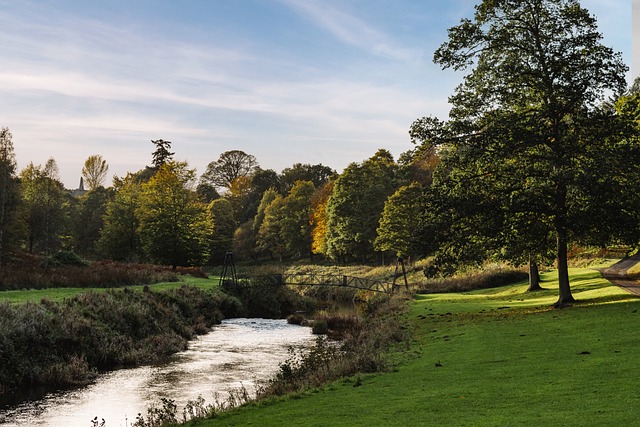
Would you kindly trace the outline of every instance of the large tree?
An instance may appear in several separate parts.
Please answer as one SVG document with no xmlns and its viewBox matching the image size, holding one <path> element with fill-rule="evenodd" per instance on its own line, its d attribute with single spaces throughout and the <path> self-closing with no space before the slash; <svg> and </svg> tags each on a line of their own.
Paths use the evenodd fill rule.
<svg viewBox="0 0 640 427">
<path fill-rule="evenodd" d="M 374 241 L 376 237 L 376 232 L 386 199 L 396 190 L 397 185 L 395 177 L 398 168 L 391 154 L 386 150 L 381 149 L 373 156 L 361 164 L 351 163 L 335 181 L 332 194 L 327 203 L 326 240 L 327 255 L 334 259 L 344 259 L 358 257 L 365 263 L 374 250 Z"/>
<path fill-rule="evenodd" d="M 210 184 L 217 188 L 224 188 L 229 189 L 232 183 L 238 178 L 247 177 L 259 166 L 255 157 L 240 150 L 231 150 L 223 153 L 219 156 L 218 160 L 209 163 L 205 172 L 201 177 L 201 181 Z"/>
<path fill-rule="evenodd" d="M 452 106 L 449 123 L 444 127 L 432 126 L 434 121 L 424 120 L 413 123 L 428 143 L 447 141 L 453 153 L 449 167 L 452 171 L 471 155 L 475 163 L 481 159 L 483 167 L 475 178 L 480 180 L 486 177 L 498 188 L 502 186 L 511 193 L 530 185 L 520 194 L 522 205 L 530 205 L 533 211 L 544 211 L 550 220 L 556 237 L 556 250 L 559 274 L 559 297 L 557 305 L 569 304 L 574 300 L 570 288 L 567 263 L 567 246 L 571 238 L 584 233 L 571 222 L 576 200 L 590 191 L 579 182 L 586 168 L 591 166 L 594 155 L 601 156 L 616 145 L 613 138 L 597 129 L 612 129 L 610 124 L 617 119 L 611 111 L 600 107 L 606 96 L 625 90 L 624 76 L 627 70 L 619 55 L 601 43 L 602 36 L 597 30 L 595 18 L 575 0 L 485 0 L 477 6 L 473 19 L 463 19 L 459 25 L 449 30 L 449 39 L 435 52 L 434 61 L 443 67 L 470 71 L 450 99 Z M 522 185 L 511 188 L 513 181 L 506 173 L 508 169 L 519 172 Z M 611 170 L 603 169 L 591 173 L 609 174 Z"/>
<path fill-rule="evenodd" d="M 187 163 L 170 161 L 161 166 L 155 175 L 146 183 L 142 185 L 139 206 L 136 212 L 139 222 L 140 239 L 146 256 L 153 262 L 175 267 L 180 266 L 202 265 L 208 260 L 212 230 L 212 224 L 205 205 L 201 202 L 193 189 L 195 177 L 195 170 L 189 169 Z"/>
</svg>

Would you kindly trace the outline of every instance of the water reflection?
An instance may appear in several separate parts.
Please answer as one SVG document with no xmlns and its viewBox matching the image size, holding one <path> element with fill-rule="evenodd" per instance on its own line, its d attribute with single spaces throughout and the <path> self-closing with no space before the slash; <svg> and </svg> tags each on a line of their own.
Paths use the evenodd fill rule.
<svg viewBox="0 0 640 427">
<path fill-rule="evenodd" d="M 135 422 L 136 416 L 164 397 L 174 399 L 179 408 L 200 395 L 208 402 L 212 404 L 216 392 L 224 396 L 229 391 L 244 387 L 253 395 L 257 381 L 268 379 L 277 371 L 279 364 L 288 358 L 288 347 L 309 347 L 316 341 L 309 329 L 287 324 L 285 320 L 249 319 L 230 319 L 215 327 L 214 331 L 191 343 L 187 351 L 177 354 L 173 361 L 165 365 L 115 371 L 104 375 L 93 385 L 77 390 L 50 394 L 39 400 L 24 403 L 12 408 L 0 410 L 0 426 L 13 426 L 88 427 L 95 416 L 105 419 L 108 427 L 120 426 L 129 427 Z"/>
</svg>

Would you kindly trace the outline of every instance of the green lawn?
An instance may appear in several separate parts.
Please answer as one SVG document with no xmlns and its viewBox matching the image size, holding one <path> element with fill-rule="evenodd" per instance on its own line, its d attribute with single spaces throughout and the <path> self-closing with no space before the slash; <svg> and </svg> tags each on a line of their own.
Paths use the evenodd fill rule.
<svg viewBox="0 0 640 427">
<path fill-rule="evenodd" d="M 550 289 L 536 294 L 525 294 L 526 284 L 462 294 L 421 295 L 413 302 L 408 318 L 415 331 L 415 342 L 408 354 L 396 356 L 400 362 L 394 372 L 341 381 L 297 397 L 281 399 L 277 402 L 256 404 L 195 425 L 202 426 L 431 426 L 576 425 L 639 425 L 640 389 L 637 367 L 637 352 L 640 347 L 640 300 L 609 284 L 594 270 L 574 268 L 571 272 L 572 289 L 579 304 L 561 310 L 550 308 L 557 298 L 555 277 L 550 273 L 543 275 L 543 286 Z"/>
<path fill-rule="evenodd" d="M 14 303 L 34 302 L 38 302 L 44 298 L 54 301 L 61 301 L 66 298 L 71 298 L 80 293 L 92 291 L 103 291 L 108 290 L 105 288 L 49 288 L 51 289 L 32 290 L 0 291 L 0 301 L 6 301 Z M 185 284 L 205 289 L 218 285 L 219 277 L 211 276 L 207 279 L 188 276 L 183 276 L 181 282 L 171 282 L 149 285 L 150 289 L 158 291 L 179 287 Z M 145 286 L 132 286 L 128 289 L 142 290 Z"/>
</svg>

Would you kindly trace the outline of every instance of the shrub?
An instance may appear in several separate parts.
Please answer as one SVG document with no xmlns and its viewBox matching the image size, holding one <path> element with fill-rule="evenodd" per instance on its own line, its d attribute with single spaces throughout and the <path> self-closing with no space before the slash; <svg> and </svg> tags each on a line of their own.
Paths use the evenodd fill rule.
<svg viewBox="0 0 640 427">
<path fill-rule="evenodd" d="M 54 255 L 45 259 L 44 264 L 45 267 L 75 266 L 81 267 L 85 267 L 89 265 L 88 261 L 84 260 L 78 255 L 72 251 L 59 251 Z"/>
</svg>

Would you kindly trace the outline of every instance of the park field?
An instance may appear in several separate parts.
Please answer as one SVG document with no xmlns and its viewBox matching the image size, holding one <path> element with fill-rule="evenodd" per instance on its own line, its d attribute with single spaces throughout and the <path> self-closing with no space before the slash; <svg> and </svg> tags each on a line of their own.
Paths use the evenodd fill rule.
<svg viewBox="0 0 640 427">
<path fill-rule="evenodd" d="M 561 309 L 551 308 L 557 297 L 557 281 L 553 271 L 542 275 L 544 291 L 528 294 L 524 283 L 510 286 L 460 294 L 417 295 L 410 305 L 406 321 L 415 333 L 411 349 L 390 355 L 396 367 L 388 373 L 348 378 L 302 394 L 249 405 L 192 425 L 205 426 L 446 426 L 637 425 L 640 413 L 640 386 L 637 363 L 640 346 L 640 299 L 610 284 L 595 269 L 571 269 L 571 280 L 574 296 L 578 301 L 574 306 Z"/>
</svg>

